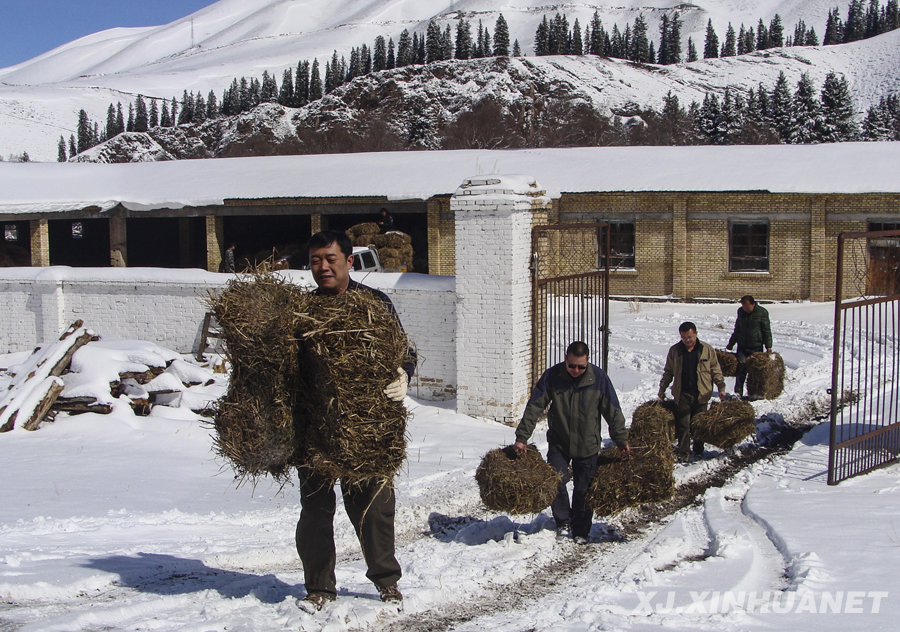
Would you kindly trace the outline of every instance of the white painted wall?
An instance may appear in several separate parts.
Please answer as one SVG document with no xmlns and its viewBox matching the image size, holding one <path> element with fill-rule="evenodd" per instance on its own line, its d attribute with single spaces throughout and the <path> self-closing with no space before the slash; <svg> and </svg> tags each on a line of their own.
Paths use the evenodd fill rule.
<svg viewBox="0 0 900 632">
<path fill-rule="evenodd" d="M 70 322 L 80 319 L 97 334 L 116 338 L 149 340 L 180 353 L 191 353 L 196 349 L 206 308 L 204 298 L 224 286 L 231 275 L 210 273 L 199 270 L 88 268 L 49 267 L 0 269 L 0 353 L 29 351 L 39 342 L 55 339 Z M 410 390 L 411 394 L 426 400 L 452 399 L 456 392 L 455 330 L 455 278 L 409 274 L 353 275 L 359 281 L 383 291 L 393 300 L 403 325 L 419 352 L 419 368 Z M 292 271 L 286 274 L 296 283 L 312 286 L 310 272 Z"/>
</svg>

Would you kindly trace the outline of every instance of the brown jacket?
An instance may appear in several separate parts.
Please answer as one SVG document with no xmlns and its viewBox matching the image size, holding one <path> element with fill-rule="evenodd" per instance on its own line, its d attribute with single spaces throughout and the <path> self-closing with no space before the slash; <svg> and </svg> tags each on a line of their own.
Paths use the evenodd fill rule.
<svg viewBox="0 0 900 632">
<path fill-rule="evenodd" d="M 696 344 L 700 353 L 697 379 L 699 395 L 698 403 L 703 404 L 707 403 L 712 396 L 713 384 L 717 386 L 719 391 L 725 391 L 725 381 L 718 360 L 716 352 L 711 345 L 703 343 L 698 339 Z M 676 402 L 680 399 L 681 391 L 682 363 L 682 355 L 687 351 L 683 342 L 679 342 L 669 349 L 659 389 L 659 397 L 663 399 L 667 387 L 672 383 L 672 393 Z"/>
</svg>

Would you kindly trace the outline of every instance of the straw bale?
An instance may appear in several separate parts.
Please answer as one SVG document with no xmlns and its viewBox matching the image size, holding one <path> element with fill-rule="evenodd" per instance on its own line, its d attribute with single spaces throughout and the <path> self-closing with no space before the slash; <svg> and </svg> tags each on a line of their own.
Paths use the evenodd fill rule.
<svg viewBox="0 0 900 632">
<path fill-rule="evenodd" d="M 354 246 L 361 247 L 367 247 L 373 244 L 372 239 L 373 235 L 361 235 L 351 240 Z"/>
<path fill-rule="evenodd" d="M 730 449 L 756 430 L 755 417 L 755 412 L 752 405 L 746 401 L 736 400 L 726 400 L 711 405 L 708 411 L 702 412 L 692 417 L 691 429 L 692 437 L 696 440 L 711 444 L 722 449 Z"/>
<path fill-rule="evenodd" d="M 372 235 L 376 235 L 380 233 L 380 228 L 377 223 L 371 222 L 357 224 L 352 226 L 345 231 L 352 240 L 362 236 Z"/>
<path fill-rule="evenodd" d="M 627 508 L 649 502 L 658 502 L 671 499 L 675 492 L 674 465 L 674 456 L 670 446 L 668 450 L 660 451 L 642 448 L 632 448 L 631 453 L 624 453 L 615 448 L 608 448 L 600 451 L 597 470 L 586 497 L 586 501 L 597 516 L 612 516 Z"/>
<path fill-rule="evenodd" d="M 390 482 L 405 459 L 407 413 L 402 403 L 389 400 L 382 390 L 397 377 L 397 369 L 407 360 L 409 344 L 394 315 L 378 297 L 366 291 L 346 292 L 337 296 L 318 296 L 290 284 L 271 274 L 255 273 L 232 280 L 223 292 L 210 298 L 210 304 L 223 331 L 232 372 L 228 391 L 219 403 L 214 419 L 216 434 L 214 446 L 218 454 L 230 460 L 238 476 L 256 478 L 265 474 L 286 482 L 290 466 L 306 466 L 324 477 L 358 484 L 375 479 Z"/>
<path fill-rule="evenodd" d="M 674 426 L 675 422 L 674 409 L 674 401 L 670 400 L 663 402 L 656 400 L 652 400 L 640 405 L 633 413 L 632 422 L 629 432 L 629 443 L 633 446 L 644 447 L 656 451 L 662 450 L 671 452 L 671 444 L 674 440 Z"/>
<path fill-rule="evenodd" d="M 735 377 L 738 366 L 737 354 L 717 349 L 716 352 L 718 361 L 724 377 Z"/>
<path fill-rule="evenodd" d="M 382 265 L 385 270 L 398 270 L 403 267 L 403 263 L 401 259 L 392 257 L 381 257 L 381 261 Z"/>
<path fill-rule="evenodd" d="M 764 399 L 775 399 L 783 393 L 785 370 L 783 359 L 777 352 L 768 353 L 764 352 L 757 352 L 748 357 L 745 362 L 747 369 L 747 392 L 750 397 L 760 397 Z"/>
<path fill-rule="evenodd" d="M 214 418 L 214 450 L 230 461 L 238 476 L 256 478 L 267 473 L 282 481 L 288 480 L 290 466 L 296 464 L 294 459 L 297 443 L 293 413 L 293 403 L 299 384 L 298 346 L 293 334 L 295 320 L 293 307 L 302 291 L 279 277 L 259 272 L 231 280 L 223 291 L 209 298 L 210 308 L 221 328 L 226 342 L 226 354 L 232 368 L 228 391 L 218 402 Z"/>
<path fill-rule="evenodd" d="M 387 231 L 385 235 L 399 236 L 402 241 L 407 244 L 411 244 L 411 236 L 403 232 L 399 231 Z"/>
<path fill-rule="evenodd" d="M 561 475 L 544 460 L 534 445 L 529 445 L 525 455 L 517 455 L 512 446 L 490 450 L 483 458 L 474 476 L 478 484 L 482 501 L 487 508 L 515 515 L 539 513 L 550 506 L 557 493 Z"/>
<path fill-rule="evenodd" d="M 388 248 L 379 249 L 379 255 L 382 259 L 389 258 L 401 259 L 402 258 L 400 250 L 393 248 L 388 247 Z"/>
</svg>

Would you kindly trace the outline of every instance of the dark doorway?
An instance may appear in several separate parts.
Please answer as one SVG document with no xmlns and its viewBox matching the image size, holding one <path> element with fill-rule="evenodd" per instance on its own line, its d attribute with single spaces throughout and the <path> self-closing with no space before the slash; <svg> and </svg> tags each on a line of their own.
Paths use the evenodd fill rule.
<svg viewBox="0 0 900 632">
<path fill-rule="evenodd" d="M 398 212 L 390 207 L 386 207 L 392 215 L 394 221 L 392 230 L 399 231 L 410 235 L 414 252 L 413 265 L 413 272 L 428 274 L 428 247 L 427 214 L 422 212 L 410 213 Z M 367 222 L 378 222 L 378 213 L 373 214 L 344 214 L 326 215 L 327 228 L 344 231 L 356 224 Z"/>
<path fill-rule="evenodd" d="M 75 267 L 110 267 L 109 223 L 107 219 L 67 219 L 65 220 L 48 220 L 48 227 L 51 265 L 63 265 Z"/>
<path fill-rule="evenodd" d="M 295 261 L 293 255 L 301 251 L 310 236 L 310 215 L 273 215 L 271 216 L 227 216 L 223 218 L 225 247 L 230 243 L 235 243 L 235 260 L 237 269 L 242 270 L 250 266 L 257 265 L 274 256 L 275 261 L 284 260 Z"/>
<path fill-rule="evenodd" d="M 0 242 L 0 267 L 26 267 L 31 265 L 30 240 L 30 221 L 17 222 L 5 221 L 3 225 L 3 238 Z"/>
<path fill-rule="evenodd" d="M 127 239 L 127 267 L 199 268 L 206 269 L 206 250 L 205 217 L 170 218 L 128 218 L 126 223 Z"/>
</svg>

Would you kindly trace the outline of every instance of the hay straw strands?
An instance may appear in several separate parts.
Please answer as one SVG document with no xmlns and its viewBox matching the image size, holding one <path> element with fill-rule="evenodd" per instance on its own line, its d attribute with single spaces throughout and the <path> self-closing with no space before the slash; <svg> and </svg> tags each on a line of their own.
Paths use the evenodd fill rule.
<svg viewBox="0 0 900 632">
<path fill-rule="evenodd" d="M 748 357 L 745 362 L 747 369 L 747 392 L 750 397 L 760 397 L 764 399 L 774 399 L 782 394 L 784 385 L 785 369 L 782 357 L 777 353 L 757 352 Z"/>
<path fill-rule="evenodd" d="M 756 430 L 755 419 L 755 411 L 750 403 L 739 400 L 726 400 L 711 405 L 708 411 L 700 413 L 692 418 L 692 436 L 696 440 L 711 444 L 722 449 L 730 449 Z"/>
<path fill-rule="evenodd" d="M 716 349 L 716 352 L 718 361 L 724 377 L 735 377 L 738 365 L 737 355 L 728 351 Z"/>
<path fill-rule="evenodd" d="M 600 452 L 597 471 L 586 496 L 587 503 L 598 517 L 613 516 L 627 508 L 649 502 L 657 502 L 671 499 L 675 491 L 674 466 L 674 458 L 671 448 L 662 452 L 646 448 L 632 447 L 631 453 L 625 453 L 615 448 L 606 448 Z"/>
<path fill-rule="evenodd" d="M 486 507 L 492 510 L 505 512 L 513 515 L 536 514 L 549 507 L 556 495 L 561 475 L 547 463 L 533 445 L 529 445 L 524 455 L 517 455 L 512 446 L 491 450 L 485 455 L 476 471 L 475 478 L 478 484 L 482 501 Z"/>
<path fill-rule="evenodd" d="M 380 228 L 378 224 L 374 222 L 366 222 L 364 223 L 356 224 L 345 231 L 350 238 L 352 240 L 365 235 L 376 235 L 380 233 Z"/>
<path fill-rule="evenodd" d="M 633 414 L 631 426 L 629 430 L 629 443 L 635 446 L 642 446 L 649 447 L 655 450 L 662 450 L 671 452 L 671 444 L 674 440 L 674 426 L 675 422 L 674 411 L 674 401 L 670 400 L 663 402 L 656 400 L 651 400 L 640 405 Z"/>
</svg>

